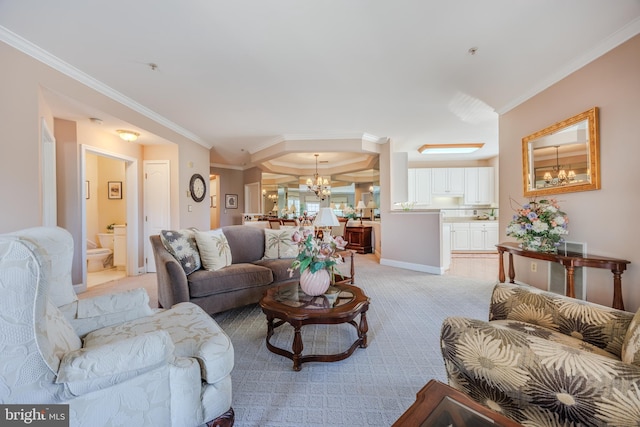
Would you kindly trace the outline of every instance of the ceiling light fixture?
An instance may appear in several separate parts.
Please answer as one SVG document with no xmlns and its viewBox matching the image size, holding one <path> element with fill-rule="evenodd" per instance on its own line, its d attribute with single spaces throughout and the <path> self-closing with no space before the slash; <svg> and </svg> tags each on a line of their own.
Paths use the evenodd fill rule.
<svg viewBox="0 0 640 427">
<path fill-rule="evenodd" d="M 326 197 L 330 196 L 331 193 L 329 180 L 320 176 L 318 172 L 318 160 L 319 154 L 314 154 L 316 160 L 316 166 L 315 173 L 313 178 L 308 178 L 306 182 L 309 191 L 314 192 L 317 197 L 324 201 Z"/>
<path fill-rule="evenodd" d="M 476 151 L 484 146 L 484 143 L 463 143 L 461 144 L 426 144 L 420 147 L 418 150 L 421 154 L 468 154 Z"/>
<path fill-rule="evenodd" d="M 126 141 L 131 142 L 136 141 L 140 134 L 136 132 L 132 131 L 124 130 L 117 130 L 116 132 L 119 134 L 120 138 Z"/>
</svg>

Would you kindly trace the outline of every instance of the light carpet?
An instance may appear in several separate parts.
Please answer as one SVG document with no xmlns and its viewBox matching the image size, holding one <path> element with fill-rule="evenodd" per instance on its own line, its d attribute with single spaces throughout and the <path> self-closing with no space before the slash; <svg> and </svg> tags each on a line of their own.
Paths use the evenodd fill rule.
<svg viewBox="0 0 640 427">
<path fill-rule="evenodd" d="M 439 276 L 379 265 L 374 255 L 358 255 L 356 259 L 356 283 L 371 299 L 367 317 L 369 328 L 367 349 L 358 349 L 346 360 L 331 363 L 313 362 L 302 364 L 302 371 L 294 372 L 290 359 L 271 353 L 265 346 L 266 320 L 258 304 L 224 312 L 213 316 L 230 337 L 235 348 L 235 367 L 232 373 L 233 399 L 237 427 L 366 426 L 391 426 L 415 400 L 416 393 L 431 379 L 447 382 L 439 345 L 440 326 L 445 317 L 456 315 L 487 320 L 490 294 L 496 281 L 450 276 Z M 302 328 L 304 354 L 342 352 L 357 338 L 356 330 L 350 324 L 337 325 L 310 325 Z M 276 330 L 272 342 L 282 348 L 291 349 L 294 329 L 285 324 Z"/>
</svg>

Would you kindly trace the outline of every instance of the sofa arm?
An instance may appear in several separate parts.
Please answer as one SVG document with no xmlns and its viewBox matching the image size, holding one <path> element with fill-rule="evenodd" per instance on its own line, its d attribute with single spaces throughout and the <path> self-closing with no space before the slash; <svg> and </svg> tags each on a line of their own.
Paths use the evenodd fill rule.
<svg viewBox="0 0 640 427">
<path fill-rule="evenodd" d="M 169 334 L 164 331 L 155 331 L 146 334 L 95 347 L 83 348 L 66 353 L 62 359 L 58 370 L 56 383 L 64 383 L 71 392 L 76 395 L 87 393 L 112 386 L 167 364 L 173 358 L 174 346 Z"/>
<path fill-rule="evenodd" d="M 162 243 L 159 235 L 151 235 L 150 239 L 155 261 L 158 290 L 158 300 L 160 307 L 169 308 L 178 303 L 190 301 L 187 277 L 181 265 L 165 248 Z"/>
<path fill-rule="evenodd" d="M 594 345 L 620 357 L 622 344 L 634 314 L 600 305 L 541 290 L 532 286 L 502 283 L 498 283 L 495 287 L 492 294 L 489 313 L 489 320 L 515 320 L 538 325 L 574 337 L 581 337 L 585 342 Z"/>
<path fill-rule="evenodd" d="M 139 288 L 133 290 L 103 295 L 91 298 L 81 299 L 69 304 L 59 307 L 59 308 L 73 327 L 76 333 L 80 336 L 97 329 L 119 323 L 144 317 L 153 314 L 153 310 L 149 307 L 149 297 L 145 289 Z"/>
<path fill-rule="evenodd" d="M 526 425 L 633 425 L 622 421 L 627 417 L 637 420 L 640 397 L 640 367 L 624 363 L 617 359 L 585 351 L 557 342 L 551 342 L 544 338 L 505 328 L 488 322 L 455 317 L 445 319 L 441 331 L 441 349 L 450 386 L 462 391 L 480 403 Z"/>
</svg>

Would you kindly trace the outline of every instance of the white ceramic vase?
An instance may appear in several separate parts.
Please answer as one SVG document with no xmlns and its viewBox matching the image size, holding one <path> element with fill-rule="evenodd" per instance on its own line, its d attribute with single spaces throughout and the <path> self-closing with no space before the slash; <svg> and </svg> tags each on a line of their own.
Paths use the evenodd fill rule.
<svg viewBox="0 0 640 427">
<path fill-rule="evenodd" d="M 300 285 L 302 290 L 307 294 L 311 296 L 315 296 L 324 294 L 330 286 L 330 277 L 329 272 L 325 269 L 318 270 L 317 272 L 311 274 L 310 269 L 306 269 L 301 273 L 300 280 Z"/>
</svg>

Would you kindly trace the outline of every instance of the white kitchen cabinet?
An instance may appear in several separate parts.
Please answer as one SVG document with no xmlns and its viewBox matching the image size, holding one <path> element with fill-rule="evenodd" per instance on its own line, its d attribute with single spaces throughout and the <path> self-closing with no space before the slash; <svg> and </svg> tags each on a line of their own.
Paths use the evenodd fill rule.
<svg viewBox="0 0 640 427">
<path fill-rule="evenodd" d="M 465 185 L 464 192 L 464 203 L 467 205 L 486 205 L 494 203 L 495 195 L 495 173 L 493 167 L 474 167 L 470 168 L 464 168 L 464 181 Z"/>
<path fill-rule="evenodd" d="M 469 224 L 469 250 L 480 251 L 484 251 L 488 250 L 495 251 L 496 249 L 495 245 L 498 243 L 498 223 L 474 222 Z"/>
<path fill-rule="evenodd" d="M 431 169 L 427 168 L 410 168 L 408 171 L 408 201 L 415 203 L 417 205 L 431 205 Z"/>
<path fill-rule="evenodd" d="M 469 250 L 470 232 L 469 223 L 451 223 L 451 250 L 456 251 Z"/>
<path fill-rule="evenodd" d="M 464 168 L 431 168 L 432 190 L 432 195 L 443 196 L 462 196 L 465 190 L 464 185 L 465 179 L 464 172 Z"/>
<path fill-rule="evenodd" d="M 495 246 L 498 242 L 498 224 L 494 222 L 483 222 L 476 221 L 472 222 L 451 223 L 451 251 L 497 251 Z"/>
</svg>

